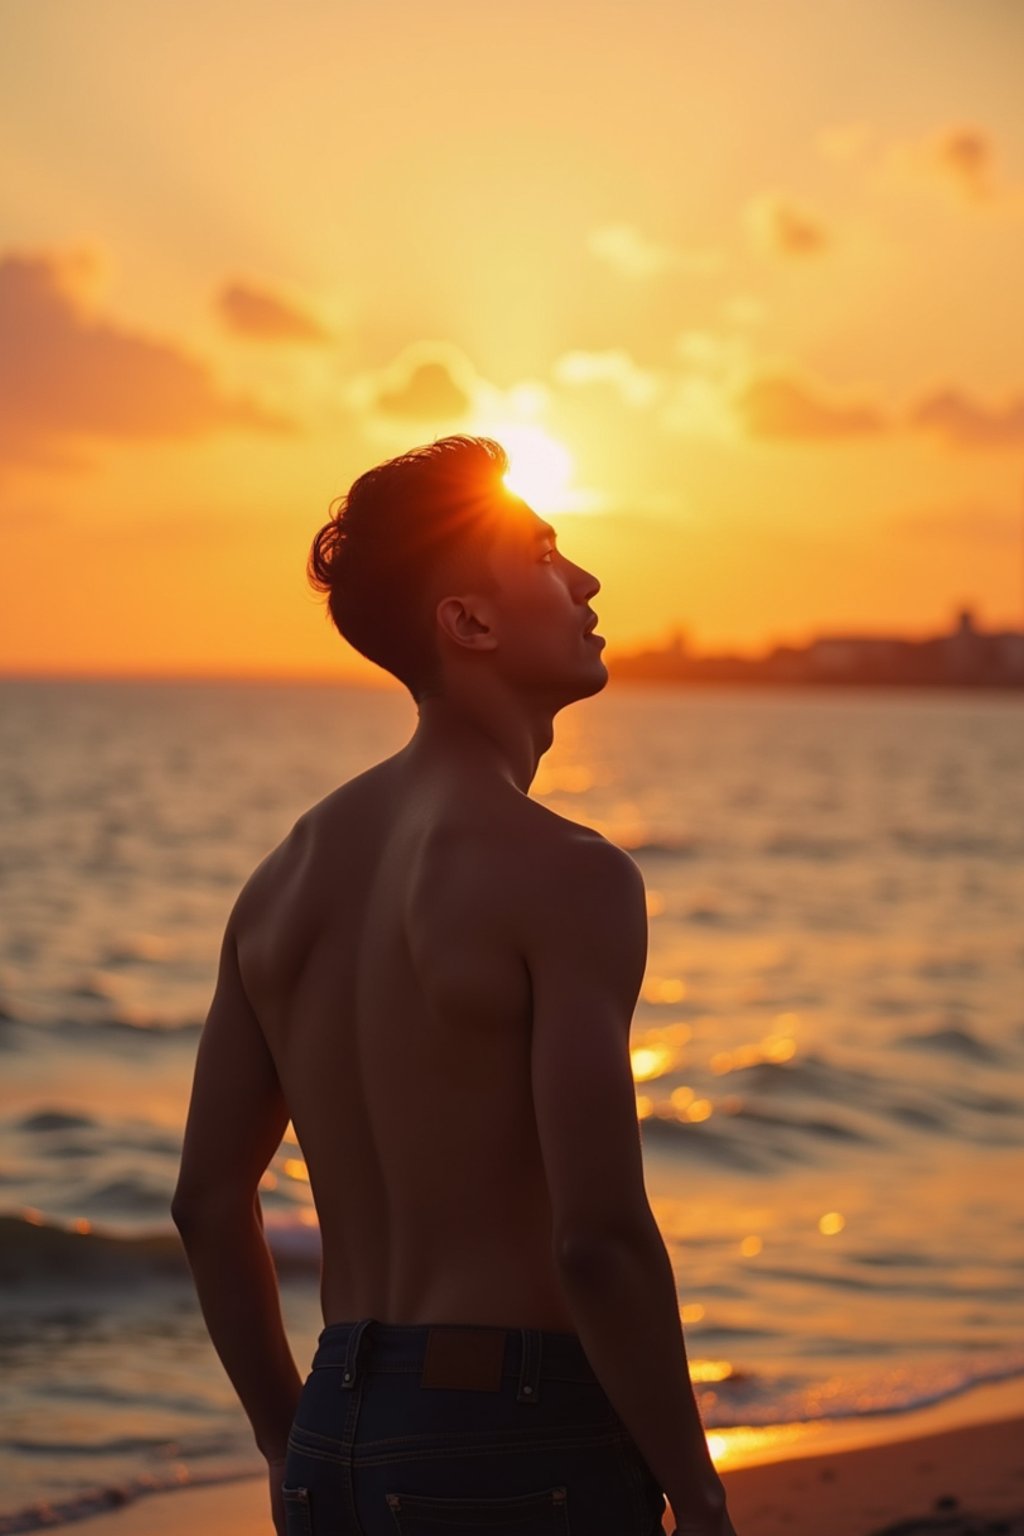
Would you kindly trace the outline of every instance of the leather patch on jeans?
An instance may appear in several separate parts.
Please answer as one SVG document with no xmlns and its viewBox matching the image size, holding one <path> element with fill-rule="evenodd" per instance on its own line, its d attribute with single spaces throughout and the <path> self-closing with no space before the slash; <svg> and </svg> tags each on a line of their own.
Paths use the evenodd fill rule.
<svg viewBox="0 0 1024 1536">
<path fill-rule="evenodd" d="M 500 1387 L 505 1348 L 506 1330 L 498 1328 L 478 1328 L 455 1326 L 436 1326 L 429 1329 L 423 1369 L 420 1380 L 420 1387 L 488 1391 L 497 1391 Z"/>
</svg>

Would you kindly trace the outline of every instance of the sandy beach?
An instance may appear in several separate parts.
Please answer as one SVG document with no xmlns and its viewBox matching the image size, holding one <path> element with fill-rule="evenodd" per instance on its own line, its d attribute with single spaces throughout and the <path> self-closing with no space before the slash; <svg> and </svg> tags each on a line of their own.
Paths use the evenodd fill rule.
<svg viewBox="0 0 1024 1536">
<path fill-rule="evenodd" d="M 832 1449 L 725 1471 L 731 1510 L 739 1536 L 940 1536 L 1024 1536 L 1024 1416 L 1019 1415 L 851 1449 Z M 253 1481 L 149 1497 L 122 1511 L 99 1516 L 84 1522 L 90 1536 L 177 1536 L 183 1529 L 204 1536 L 272 1536 L 262 1483 Z"/>
</svg>

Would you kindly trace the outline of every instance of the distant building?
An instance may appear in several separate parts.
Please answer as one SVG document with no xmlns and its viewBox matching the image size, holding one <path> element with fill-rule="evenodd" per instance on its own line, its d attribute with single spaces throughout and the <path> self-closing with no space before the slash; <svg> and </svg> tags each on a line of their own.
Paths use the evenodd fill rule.
<svg viewBox="0 0 1024 1536">
<path fill-rule="evenodd" d="M 947 687 L 1024 688 L 1024 631 L 983 632 L 976 627 L 971 609 L 960 609 L 953 632 L 922 640 L 883 636 L 823 635 L 805 647 L 777 646 L 764 656 L 698 655 L 689 651 L 683 630 L 675 628 L 665 646 L 608 658 L 612 679 L 685 683 L 738 682 L 757 684 L 837 684 L 890 686 L 906 685 Z"/>
</svg>

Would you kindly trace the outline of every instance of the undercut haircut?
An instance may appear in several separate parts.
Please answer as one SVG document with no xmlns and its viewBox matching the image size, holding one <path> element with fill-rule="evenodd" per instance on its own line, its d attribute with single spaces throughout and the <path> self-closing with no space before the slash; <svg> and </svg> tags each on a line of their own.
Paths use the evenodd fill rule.
<svg viewBox="0 0 1024 1536">
<path fill-rule="evenodd" d="M 307 575 L 312 588 L 327 595 L 327 613 L 338 631 L 358 652 L 399 679 L 417 702 L 437 686 L 440 676 L 435 614 L 444 580 L 457 571 L 481 590 L 492 590 L 496 584 L 485 561 L 509 494 L 503 482 L 509 459 L 500 444 L 486 436 L 452 435 L 392 458 L 358 477 L 314 538 L 307 563 Z"/>
</svg>

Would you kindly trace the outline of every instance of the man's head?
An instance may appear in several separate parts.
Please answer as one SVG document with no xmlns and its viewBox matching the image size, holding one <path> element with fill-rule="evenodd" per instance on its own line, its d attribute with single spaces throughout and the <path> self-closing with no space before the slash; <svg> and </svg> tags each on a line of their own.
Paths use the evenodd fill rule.
<svg viewBox="0 0 1024 1536">
<path fill-rule="evenodd" d="M 307 569 L 312 586 L 328 595 L 328 610 L 336 627 L 355 649 L 402 680 L 417 701 L 447 690 L 463 678 L 479 679 L 485 671 L 513 687 L 541 695 L 556 707 L 600 690 L 607 680 L 598 642 L 585 638 L 584 629 L 593 616 L 586 602 L 600 588 L 596 579 L 570 562 L 556 548 L 554 531 L 503 484 L 509 460 L 500 445 L 487 437 L 450 436 L 387 461 L 359 477 L 313 542 Z"/>
</svg>

